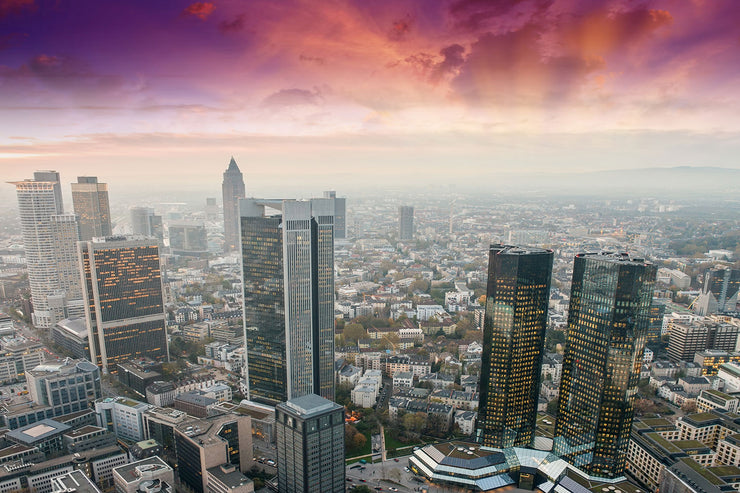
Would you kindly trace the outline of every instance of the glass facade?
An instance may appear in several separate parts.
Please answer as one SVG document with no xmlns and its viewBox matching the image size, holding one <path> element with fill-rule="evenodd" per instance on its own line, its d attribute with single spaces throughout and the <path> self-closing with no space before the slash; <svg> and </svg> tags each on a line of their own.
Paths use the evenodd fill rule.
<svg viewBox="0 0 740 493">
<path fill-rule="evenodd" d="M 478 440 L 486 446 L 498 448 L 533 445 L 537 407 L 539 397 L 541 365 L 546 328 L 553 255 L 551 250 L 492 245 L 489 254 L 489 264 L 480 388 Z"/>
<path fill-rule="evenodd" d="M 580 254 L 575 257 L 568 322 L 568 333 L 564 358 L 554 443 L 554 452 L 575 466 L 594 476 L 613 478 L 623 475 L 634 411 L 633 407 L 646 340 L 650 309 L 657 271 L 655 266 L 638 259 L 631 259 L 627 254 Z"/>
<path fill-rule="evenodd" d="M 232 156 L 227 170 L 223 174 L 222 190 L 223 206 L 224 228 L 224 251 L 232 251 L 237 249 L 239 244 L 239 199 L 245 198 L 245 187 L 242 174 Z"/>
<path fill-rule="evenodd" d="M 86 319 L 91 335 L 91 356 L 106 372 L 114 372 L 118 363 L 143 356 L 159 361 L 167 361 L 166 330 L 158 246 L 150 240 L 133 240 L 123 237 L 80 243 L 80 260 L 85 276 Z"/>
<path fill-rule="evenodd" d="M 80 230 L 80 239 L 84 241 L 90 240 L 94 237 L 104 237 L 112 234 L 107 183 L 98 183 L 96 177 L 78 177 L 78 183 L 71 184 L 74 211 L 79 216 Z"/>
<path fill-rule="evenodd" d="M 244 320 L 247 355 L 246 375 L 251 399 L 273 405 L 292 398 L 311 393 L 319 393 L 323 398 L 334 399 L 333 361 L 334 357 L 333 268 L 333 225 L 330 200 L 320 199 L 311 202 L 293 201 L 269 202 L 270 206 L 280 208 L 284 213 L 280 216 L 264 217 L 264 205 L 249 198 L 247 208 L 254 207 L 241 215 L 241 229 L 244 290 Z"/>
</svg>

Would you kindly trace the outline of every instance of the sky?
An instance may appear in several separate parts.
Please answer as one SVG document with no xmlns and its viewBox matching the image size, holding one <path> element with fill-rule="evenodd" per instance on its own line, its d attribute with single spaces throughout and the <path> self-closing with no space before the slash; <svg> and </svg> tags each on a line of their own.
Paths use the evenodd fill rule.
<svg viewBox="0 0 740 493">
<path fill-rule="evenodd" d="M 0 0 L 0 173 L 6 181 L 31 177 L 33 169 L 57 169 L 69 183 L 79 174 L 97 175 L 110 184 L 217 188 L 232 154 L 244 173 L 248 191 L 285 182 L 335 188 L 366 184 L 400 187 L 405 184 L 494 182 L 503 176 L 680 166 L 740 167 L 740 7 L 737 0 L 654 0 L 632 1 L 562 0 L 215 0 L 211 1 L 91 0 Z"/>
</svg>

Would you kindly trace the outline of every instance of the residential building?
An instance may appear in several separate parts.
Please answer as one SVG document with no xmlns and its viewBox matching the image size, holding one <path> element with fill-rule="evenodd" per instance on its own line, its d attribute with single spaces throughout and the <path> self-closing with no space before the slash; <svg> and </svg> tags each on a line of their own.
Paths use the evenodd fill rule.
<svg viewBox="0 0 740 493">
<path fill-rule="evenodd" d="M 344 408 L 315 394 L 308 394 L 276 405 L 278 481 L 278 490 L 283 493 L 311 493 L 317 491 L 324 493 L 345 493 Z"/>
<path fill-rule="evenodd" d="M 270 405 L 314 392 L 328 399 L 334 399 L 334 297 L 333 202 L 328 199 L 313 199 L 309 201 L 244 199 L 240 201 L 243 274 L 243 306 L 246 350 L 245 371 L 249 399 Z M 267 216 L 268 209 L 279 214 Z"/>
<path fill-rule="evenodd" d="M 111 236 L 112 232 L 108 188 L 107 183 L 98 183 L 97 177 L 91 176 L 79 176 L 77 183 L 71 183 L 72 196 L 74 211 L 79 218 L 80 240 L 88 241 L 95 237 L 102 237 Z"/>
<path fill-rule="evenodd" d="M 240 240 L 239 235 L 239 200 L 245 198 L 245 186 L 242 174 L 233 156 L 230 161 L 227 169 L 223 174 L 222 191 L 224 226 L 224 252 L 239 251 Z"/>
<path fill-rule="evenodd" d="M 601 253 L 597 254 L 580 254 L 575 257 L 568 320 L 568 335 L 564 359 L 553 451 L 571 464 L 594 476 L 609 478 L 619 478 L 624 471 L 632 421 L 634 415 L 633 402 L 637 389 L 657 268 L 641 259 L 632 258 L 625 254 Z"/>
<path fill-rule="evenodd" d="M 33 179 L 11 183 L 16 188 L 28 277 L 33 305 L 32 321 L 35 326 L 47 329 L 68 316 L 67 306 L 69 302 L 80 300 L 80 283 L 79 275 L 74 275 L 75 269 L 70 267 L 70 259 L 74 259 L 75 242 L 80 238 L 76 215 L 64 215 L 59 173 L 52 171 L 36 171 Z"/>
<path fill-rule="evenodd" d="M 159 249 L 153 238 L 125 237 L 96 238 L 91 241 L 79 243 L 80 268 L 87 286 L 84 291 L 86 324 L 91 335 L 90 348 L 92 360 L 101 367 L 104 373 L 117 372 L 117 363 L 123 363 L 136 358 L 146 357 L 160 362 L 168 361 L 165 315 Z"/>
<path fill-rule="evenodd" d="M 491 245 L 489 254 L 488 280 L 484 331 L 480 386 L 480 397 L 477 439 L 485 446 L 499 448 L 518 446 L 531 446 L 533 442 L 540 388 L 542 358 L 545 336 L 553 256 L 552 250 L 501 245 Z"/>
</svg>

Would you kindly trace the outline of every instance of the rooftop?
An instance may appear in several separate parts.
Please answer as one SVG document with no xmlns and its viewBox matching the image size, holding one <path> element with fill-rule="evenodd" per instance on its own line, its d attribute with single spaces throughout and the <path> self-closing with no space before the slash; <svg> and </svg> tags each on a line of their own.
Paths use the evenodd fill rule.
<svg viewBox="0 0 740 493">
<path fill-rule="evenodd" d="M 136 483 L 141 481 L 141 472 L 145 471 L 151 473 L 159 471 L 163 472 L 172 471 L 172 468 L 157 456 L 151 457 L 113 468 L 114 473 L 121 477 L 127 483 Z"/>
<path fill-rule="evenodd" d="M 303 418 L 307 418 L 338 409 L 342 409 L 342 406 L 339 405 L 315 394 L 310 394 L 292 399 L 284 403 L 278 404 L 277 407 L 281 407 L 286 410 Z"/>
<path fill-rule="evenodd" d="M 245 484 L 251 483 L 252 481 L 240 472 L 232 465 L 223 464 L 223 465 L 218 466 L 207 469 L 208 473 L 228 488 L 236 488 Z"/>
<path fill-rule="evenodd" d="M 14 441 L 29 443 L 34 443 L 42 441 L 57 434 L 61 434 L 71 429 L 68 425 L 49 419 L 45 419 L 35 423 L 10 431 L 5 435 Z"/>
</svg>

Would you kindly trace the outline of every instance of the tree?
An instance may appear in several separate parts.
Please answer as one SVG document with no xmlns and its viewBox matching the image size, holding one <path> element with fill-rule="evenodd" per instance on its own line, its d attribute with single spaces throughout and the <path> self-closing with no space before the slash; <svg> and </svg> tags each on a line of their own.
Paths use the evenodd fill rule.
<svg viewBox="0 0 740 493">
<path fill-rule="evenodd" d="M 558 399 L 553 399 L 547 404 L 547 408 L 546 411 L 548 415 L 555 416 L 557 415 L 558 403 Z"/>
<path fill-rule="evenodd" d="M 368 333 L 362 325 L 358 323 L 351 323 L 346 325 L 345 325 L 343 333 L 344 338 L 347 343 L 354 343 L 356 344 L 358 340 L 363 339 L 368 337 Z"/>
<path fill-rule="evenodd" d="M 403 416 L 402 421 L 403 426 L 406 430 L 414 432 L 419 433 L 424 429 L 427 419 L 426 413 L 416 412 L 418 413 L 409 413 Z"/>
<path fill-rule="evenodd" d="M 375 493 L 368 486 L 364 485 L 360 485 L 353 487 L 350 491 L 350 493 Z"/>
<path fill-rule="evenodd" d="M 681 407 L 682 411 L 683 411 L 688 414 L 697 412 L 697 404 L 695 400 L 687 400 Z"/>
</svg>

